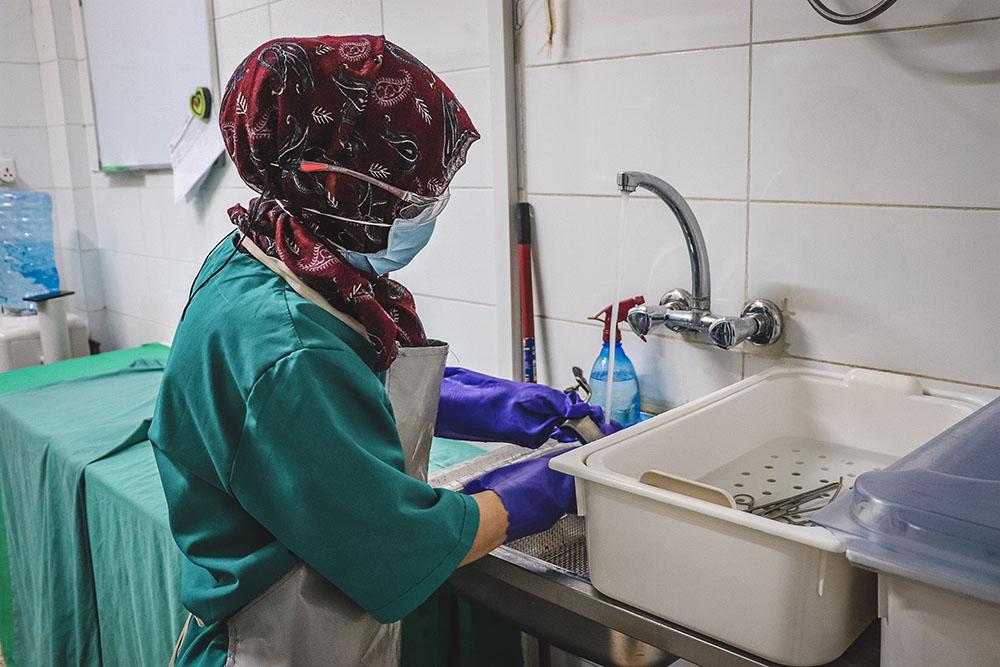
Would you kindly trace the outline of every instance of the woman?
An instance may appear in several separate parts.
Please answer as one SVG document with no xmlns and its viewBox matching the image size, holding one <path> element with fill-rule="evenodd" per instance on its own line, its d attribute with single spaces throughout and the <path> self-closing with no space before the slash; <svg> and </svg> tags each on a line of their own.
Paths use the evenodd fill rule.
<svg viewBox="0 0 1000 667">
<path fill-rule="evenodd" d="M 419 605 L 459 566 L 479 558 L 509 538 L 546 528 L 574 506 L 572 482 L 548 469 L 545 459 L 482 478 L 471 496 L 433 488 L 415 476 L 431 436 L 447 347 L 427 340 L 409 292 L 383 275 L 404 266 L 428 240 L 436 217 L 447 202 L 447 187 L 478 135 L 464 108 L 440 79 L 407 52 L 378 36 L 273 40 L 254 50 L 232 75 L 221 104 L 220 123 L 228 151 L 241 176 L 260 196 L 228 211 L 238 230 L 210 254 L 196 279 L 170 355 L 151 431 L 175 538 L 183 553 L 182 602 L 191 613 L 174 655 L 180 665 L 392 664 L 398 661 L 398 620 Z"/>
</svg>

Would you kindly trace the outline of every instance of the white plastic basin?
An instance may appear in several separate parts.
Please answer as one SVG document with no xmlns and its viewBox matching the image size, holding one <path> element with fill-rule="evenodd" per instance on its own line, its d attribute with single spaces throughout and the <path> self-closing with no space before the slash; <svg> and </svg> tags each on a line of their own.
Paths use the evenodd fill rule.
<svg viewBox="0 0 1000 667">
<path fill-rule="evenodd" d="M 653 469 L 717 486 L 733 493 L 751 493 L 759 504 L 842 477 L 849 487 L 854 476 L 906 454 L 980 407 L 983 401 L 967 396 L 929 392 L 915 378 L 863 370 L 844 372 L 777 368 L 752 377 L 617 434 L 554 458 L 552 468 L 576 476 L 579 512 L 586 517 L 590 573 L 594 587 L 609 596 L 771 660 L 789 665 L 817 665 L 836 659 L 875 617 L 877 597 L 874 575 L 851 567 L 834 535 L 822 527 L 790 525 L 639 483 L 641 473 Z"/>
</svg>

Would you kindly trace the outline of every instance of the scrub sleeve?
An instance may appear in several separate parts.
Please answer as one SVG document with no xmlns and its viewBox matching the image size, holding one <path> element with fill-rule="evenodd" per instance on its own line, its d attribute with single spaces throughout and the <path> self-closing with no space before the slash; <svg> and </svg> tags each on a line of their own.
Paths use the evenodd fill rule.
<svg viewBox="0 0 1000 667">
<path fill-rule="evenodd" d="M 291 552 L 312 567 L 383 624 L 397 620 L 413 610 L 447 579 L 471 548 L 479 524 L 478 507 L 472 497 L 431 487 L 403 473 L 403 457 L 389 400 L 378 376 L 350 349 L 303 348 L 281 358 L 258 379 L 247 398 L 247 420 L 234 457 L 230 476 L 231 492 L 245 510 Z"/>
</svg>

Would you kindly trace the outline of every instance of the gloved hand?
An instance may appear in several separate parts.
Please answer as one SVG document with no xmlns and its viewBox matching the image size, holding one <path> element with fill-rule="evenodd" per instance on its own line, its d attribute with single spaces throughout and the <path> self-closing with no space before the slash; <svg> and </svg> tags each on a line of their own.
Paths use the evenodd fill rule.
<svg viewBox="0 0 1000 667">
<path fill-rule="evenodd" d="M 549 469 L 549 460 L 569 450 L 564 449 L 536 459 L 519 462 L 493 470 L 468 483 L 463 492 L 470 495 L 491 489 L 499 496 L 508 514 L 507 542 L 512 540 L 549 529 L 565 514 L 576 512 L 576 499 L 574 477 Z"/>
<path fill-rule="evenodd" d="M 605 421 L 603 407 L 584 403 L 590 407 L 590 417 L 594 421 L 605 436 L 610 435 L 622 429 L 621 424 L 614 420 Z M 564 443 L 577 441 L 581 441 L 580 435 L 572 429 L 566 426 L 561 426 L 550 436 L 558 441 Z M 573 396 L 579 398 L 574 391 Z"/>
<path fill-rule="evenodd" d="M 591 406 L 574 393 L 569 394 L 543 385 L 510 381 L 455 367 L 445 369 L 435 430 L 436 436 L 454 439 L 486 442 L 493 441 L 507 442 L 535 449 L 551 437 L 566 420 L 590 416 L 603 427 L 603 413 L 599 406 Z M 567 430 L 559 432 L 566 442 L 577 438 Z"/>
</svg>

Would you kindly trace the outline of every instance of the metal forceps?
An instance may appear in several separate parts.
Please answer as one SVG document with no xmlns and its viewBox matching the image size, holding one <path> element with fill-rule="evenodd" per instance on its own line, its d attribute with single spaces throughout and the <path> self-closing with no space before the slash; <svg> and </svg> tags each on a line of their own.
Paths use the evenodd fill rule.
<svg viewBox="0 0 1000 667">
<path fill-rule="evenodd" d="M 835 500 L 843 488 L 843 477 L 834 482 L 785 498 L 760 505 L 755 505 L 755 498 L 749 494 L 737 494 L 733 496 L 739 508 L 765 518 L 782 521 L 795 525 L 803 525 L 808 523 L 808 519 L 801 519 L 801 515 L 811 513 L 824 507 Z M 809 505 L 818 500 L 823 500 L 818 504 Z"/>
</svg>

